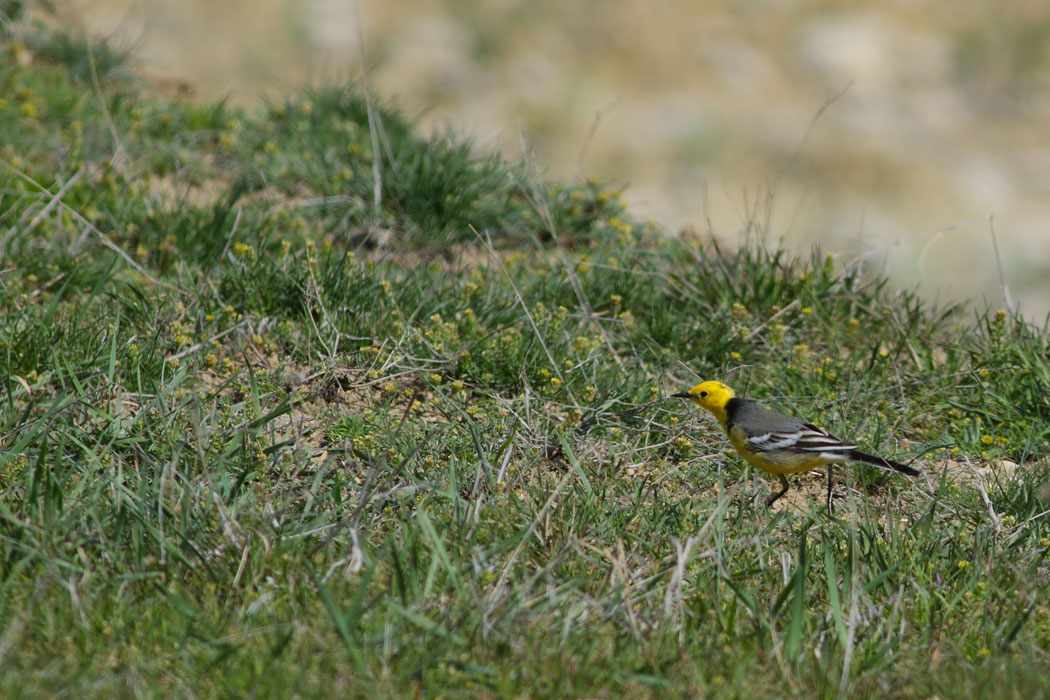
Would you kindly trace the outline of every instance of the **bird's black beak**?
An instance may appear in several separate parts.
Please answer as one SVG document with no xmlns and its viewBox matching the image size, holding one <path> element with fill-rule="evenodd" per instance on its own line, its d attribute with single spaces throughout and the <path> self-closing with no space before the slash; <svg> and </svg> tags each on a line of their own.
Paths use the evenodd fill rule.
<svg viewBox="0 0 1050 700">
<path fill-rule="evenodd" d="M 676 398 L 691 398 L 691 394 L 688 392 L 680 392 L 678 393 L 672 394 L 671 397 Z"/>
</svg>

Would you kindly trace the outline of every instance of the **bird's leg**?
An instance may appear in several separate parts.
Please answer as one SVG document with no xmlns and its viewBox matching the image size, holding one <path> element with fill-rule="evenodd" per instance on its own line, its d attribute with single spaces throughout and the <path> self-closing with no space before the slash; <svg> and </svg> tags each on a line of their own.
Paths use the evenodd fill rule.
<svg viewBox="0 0 1050 700">
<path fill-rule="evenodd" d="M 832 498 L 832 465 L 828 463 L 827 468 L 827 504 L 829 515 L 834 515 L 834 510 Z"/>
<path fill-rule="evenodd" d="M 769 498 L 766 502 L 767 509 L 769 508 L 781 497 L 789 490 L 789 484 L 784 474 L 777 474 L 778 478 L 782 488 L 781 490 Z"/>
</svg>

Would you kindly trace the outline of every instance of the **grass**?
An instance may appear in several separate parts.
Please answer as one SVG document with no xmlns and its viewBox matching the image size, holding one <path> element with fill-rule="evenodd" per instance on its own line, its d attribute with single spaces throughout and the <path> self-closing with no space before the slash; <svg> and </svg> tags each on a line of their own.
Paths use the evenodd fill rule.
<svg viewBox="0 0 1050 700">
<path fill-rule="evenodd" d="M 1046 500 L 1050 340 L 1020 316 L 996 310 L 936 309 L 858 266 L 762 247 L 758 228 L 746 222 L 739 251 L 668 233 L 633 218 L 617 192 L 598 183 L 551 184 L 450 134 L 426 139 L 393 108 L 349 85 L 311 89 L 255 112 L 158 96 L 136 84 L 118 62 L 92 79 L 72 42 L 8 34 L 2 49 L 29 59 L 0 63 L 0 159 L 0 692 L 6 696 L 86 695 L 439 696 L 1035 696 L 1050 691 Z M 769 490 L 730 455 L 712 423 L 668 396 L 702 378 L 722 377 L 758 400 L 801 414 L 871 450 L 923 467 L 925 478 L 911 480 L 863 467 L 840 472 L 838 516 L 828 517 L 819 495 L 774 513 L 757 506 Z M 1006 458 L 1019 466 L 961 480 L 959 465 L 993 466 Z"/>
</svg>

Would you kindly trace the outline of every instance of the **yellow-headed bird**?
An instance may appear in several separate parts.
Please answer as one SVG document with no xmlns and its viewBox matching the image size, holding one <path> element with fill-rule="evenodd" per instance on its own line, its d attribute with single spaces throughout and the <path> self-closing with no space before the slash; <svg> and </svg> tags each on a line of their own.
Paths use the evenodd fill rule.
<svg viewBox="0 0 1050 700">
<path fill-rule="evenodd" d="M 863 462 L 881 467 L 887 467 L 910 476 L 919 476 L 919 471 L 905 465 L 858 451 L 856 445 L 845 443 L 822 429 L 789 415 L 765 408 L 737 397 L 730 387 L 719 381 L 705 381 L 684 392 L 673 394 L 674 397 L 687 398 L 714 415 L 725 430 L 731 444 L 743 458 L 761 470 L 777 476 L 782 489 L 768 499 L 766 505 L 770 506 L 788 491 L 789 485 L 785 475 L 797 473 L 828 465 L 828 505 L 830 511 L 832 490 L 831 465 L 851 461 Z"/>
</svg>

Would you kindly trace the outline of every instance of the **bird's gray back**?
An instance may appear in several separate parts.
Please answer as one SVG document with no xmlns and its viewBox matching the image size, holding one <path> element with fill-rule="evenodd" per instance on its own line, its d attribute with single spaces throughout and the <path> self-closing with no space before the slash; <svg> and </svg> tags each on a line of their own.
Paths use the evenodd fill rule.
<svg viewBox="0 0 1050 700">
<path fill-rule="evenodd" d="M 797 418 L 774 410 L 765 408 L 749 401 L 735 398 L 727 405 L 727 428 L 735 425 L 742 428 L 746 428 L 746 432 L 752 432 L 756 426 L 761 426 L 758 431 L 763 433 L 772 432 L 788 432 L 798 430 L 805 426 L 804 422 Z"/>
</svg>

